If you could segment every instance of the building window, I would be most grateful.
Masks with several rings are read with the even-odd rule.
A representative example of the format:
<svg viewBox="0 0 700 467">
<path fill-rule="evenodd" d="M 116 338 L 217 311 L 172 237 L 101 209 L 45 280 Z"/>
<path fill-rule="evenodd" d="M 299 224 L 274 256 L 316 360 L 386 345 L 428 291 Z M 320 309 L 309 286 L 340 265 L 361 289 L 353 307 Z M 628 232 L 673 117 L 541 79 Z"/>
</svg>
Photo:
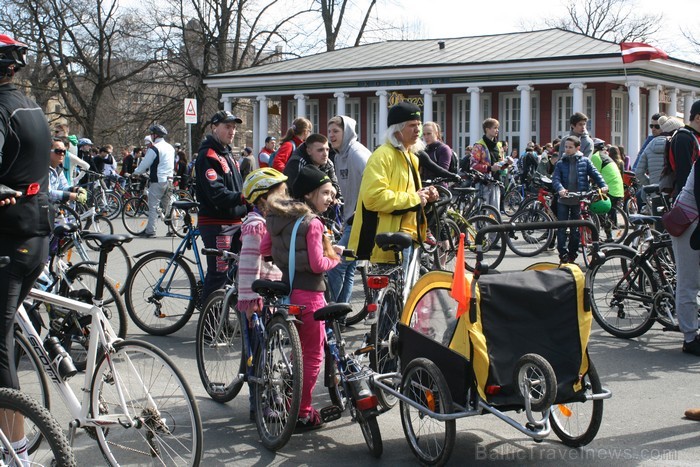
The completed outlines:
<svg viewBox="0 0 700 467">
<path fill-rule="evenodd" d="M 456 94 L 454 98 L 453 117 L 452 148 L 461 158 L 464 154 L 465 149 L 470 145 L 470 141 L 476 141 L 482 136 L 481 131 L 481 123 L 486 118 L 491 115 L 491 94 L 481 94 L 481 105 L 480 114 L 476 116 L 479 123 L 479 133 L 472 138 L 470 134 L 470 94 Z"/>
<path fill-rule="evenodd" d="M 570 125 L 569 121 L 573 111 L 573 91 L 553 91 L 552 102 L 552 116 L 552 133 L 554 138 L 562 138 L 569 135 L 570 131 Z M 595 90 L 586 90 L 584 93 L 584 112 L 588 117 L 587 127 L 589 134 L 593 135 L 595 127 Z"/>
<path fill-rule="evenodd" d="M 373 151 L 381 144 L 379 139 L 383 136 L 378 134 L 379 99 L 378 97 L 371 97 L 367 99 L 368 127 L 366 145 L 367 148 Z"/>
<path fill-rule="evenodd" d="M 306 117 L 312 124 L 312 132 L 319 132 L 319 103 L 317 99 L 306 99 Z M 287 127 L 290 128 L 294 119 L 296 119 L 298 115 L 297 108 L 298 101 L 296 99 L 288 101 L 287 123 Z M 324 126 L 325 128 L 325 121 Z"/>
<path fill-rule="evenodd" d="M 520 93 L 502 93 L 500 96 L 501 101 L 500 120 L 500 128 L 499 139 L 508 141 L 511 149 L 520 149 L 520 133 L 521 125 L 520 118 L 521 100 Z M 529 141 L 536 141 L 539 136 L 539 92 L 535 91 L 530 93 L 531 105 L 531 111 L 530 118 L 531 120 Z"/>
<path fill-rule="evenodd" d="M 625 120 L 624 115 L 626 107 L 625 104 L 625 94 L 621 91 L 612 91 L 611 95 L 612 99 L 611 112 L 611 134 L 610 143 L 613 145 L 619 145 L 623 144 L 625 130 L 624 126 Z"/>
<path fill-rule="evenodd" d="M 360 98 L 350 98 L 346 100 L 346 109 L 342 112 L 338 112 L 337 107 L 337 99 L 328 99 L 328 120 L 337 115 L 345 115 L 355 120 L 356 122 L 356 131 L 358 136 L 358 140 L 360 139 L 361 131 L 361 127 L 360 110 L 361 102 Z"/>
</svg>

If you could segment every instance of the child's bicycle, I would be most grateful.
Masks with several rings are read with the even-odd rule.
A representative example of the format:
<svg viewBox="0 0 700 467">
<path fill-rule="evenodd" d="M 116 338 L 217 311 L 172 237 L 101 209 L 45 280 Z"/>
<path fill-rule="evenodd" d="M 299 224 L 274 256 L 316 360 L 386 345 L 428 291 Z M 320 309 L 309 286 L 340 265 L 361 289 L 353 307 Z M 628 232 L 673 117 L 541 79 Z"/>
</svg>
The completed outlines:
<svg viewBox="0 0 700 467">
<path fill-rule="evenodd" d="M 371 383 L 372 371 L 369 367 L 362 365 L 357 356 L 369 353 L 372 349 L 370 346 L 362 348 L 352 354 L 346 353 L 345 342 L 341 333 L 341 327 L 338 320 L 343 318 L 346 314 L 352 311 L 352 307 L 346 303 L 339 303 L 326 306 L 314 312 L 314 320 L 326 322 L 325 374 L 325 384 L 328 390 L 333 405 L 323 408 L 320 412 L 322 419 L 326 422 L 339 419 L 343 411 L 348 408 L 353 421 L 359 422 L 363 436 L 372 455 L 377 458 L 381 457 L 383 450 L 381 434 L 377 420 L 379 413 L 379 403 L 374 387 Z"/>
</svg>

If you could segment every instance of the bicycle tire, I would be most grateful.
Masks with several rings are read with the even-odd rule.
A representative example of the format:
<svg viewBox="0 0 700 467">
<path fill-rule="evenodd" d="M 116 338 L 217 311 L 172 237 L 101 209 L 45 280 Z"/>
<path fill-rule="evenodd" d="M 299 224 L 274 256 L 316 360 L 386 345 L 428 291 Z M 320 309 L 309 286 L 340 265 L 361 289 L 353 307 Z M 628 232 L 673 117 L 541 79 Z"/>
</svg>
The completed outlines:
<svg viewBox="0 0 700 467">
<path fill-rule="evenodd" d="M 485 216 L 493 219 L 500 223 L 502 222 L 501 212 L 495 207 L 489 204 L 483 203 L 478 209 L 474 209 L 467 218 L 472 218 L 478 216 Z"/>
<path fill-rule="evenodd" d="M 369 450 L 373 457 L 380 458 L 383 452 L 383 443 L 376 415 L 365 418 L 362 416 L 357 417 L 365 441 Z"/>
<path fill-rule="evenodd" d="M 503 233 L 492 233 L 485 237 L 482 245 L 482 249 L 484 258 L 483 261 L 488 264 L 490 269 L 496 269 L 502 261 L 505 255 L 507 246 L 506 235 Z M 475 254 L 476 252 L 476 245 L 475 243 L 476 235 L 481 228 L 492 225 L 498 225 L 501 223 L 489 216 L 476 216 L 467 220 L 470 226 L 465 234 L 465 251 L 470 251 Z M 467 260 L 466 267 L 469 271 L 474 271 L 475 261 L 471 266 Z"/>
<path fill-rule="evenodd" d="M 589 444 L 596 436 L 601 425 L 603 414 L 603 399 L 587 400 L 556 404 L 552 408 L 549 419 L 553 431 L 566 446 L 577 448 Z M 587 373 L 583 378 L 582 383 L 586 388 L 586 392 L 590 391 L 594 394 L 602 392 L 602 386 L 597 371 L 589 357 L 589 368 Z M 590 409 L 590 415 L 580 413 Z"/>
<path fill-rule="evenodd" d="M 513 376 L 512 380 L 517 384 L 520 393 L 525 401 L 529 399 L 532 412 L 545 410 L 551 406 L 556 399 L 557 391 L 557 387 L 556 376 L 551 365 L 545 358 L 538 354 L 530 353 L 522 356 L 517 362 L 513 370 Z"/>
<path fill-rule="evenodd" d="M 514 253 L 519 256 L 526 257 L 533 257 L 538 255 L 545 251 L 551 243 L 554 237 L 554 229 L 543 228 L 535 230 L 523 230 L 515 231 L 510 235 L 506 235 L 508 248 Z M 545 212 L 533 208 L 520 211 L 510 219 L 510 223 L 516 224 L 530 222 L 547 222 L 551 220 Z"/>
<path fill-rule="evenodd" d="M 349 399 L 341 380 L 341 376 L 334 358 L 326 342 L 324 345 L 324 379 L 328 392 L 331 403 L 340 409 L 341 413 L 348 406 Z"/>
<path fill-rule="evenodd" d="M 622 244 L 629 233 L 629 219 L 624 209 L 619 206 L 615 205 L 610 209 L 615 212 L 615 224 L 611 226 L 609 221 L 608 214 L 595 215 L 598 219 L 598 225 L 603 227 L 604 229 L 610 228 L 612 243 Z"/>
<path fill-rule="evenodd" d="M 255 411 L 256 427 L 262 443 L 268 450 L 277 451 L 287 444 L 296 426 L 300 406 L 303 381 L 303 366 L 301 345 L 296 327 L 280 315 L 276 315 L 265 325 L 267 338 L 264 343 L 258 350 L 255 360 L 256 369 L 254 386 L 255 396 Z"/>
<path fill-rule="evenodd" d="M 120 296 L 124 294 L 126 282 L 132 268 L 132 262 L 131 257 L 122 244 L 115 246 L 109 255 L 108 260 L 109 267 L 105 269 L 105 278 L 109 280 L 119 292 Z M 68 263 L 76 264 L 83 261 L 91 261 L 97 263 L 99 260 L 99 252 L 88 248 L 84 248 L 86 256 L 85 259 L 81 256 L 72 238 L 59 247 L 59 255 L 62 255 Z"/>
<path fill-rule="evenodd" d="M 506 192 L 503 202 L 505 214 L 511 217 L 519 210 L 521 204 L 524 200 L 523 196 L 521 192 L 521 184 Z"/>
<path fill-rule="evenodd" d="M 155 251 L 144 256 L 133 266 L 132 272 L 127 281 L 125 296 L 126 307 L 130 317 L 140 329 L 152 335 L 168 335 L 181 329 L 191 318 L 198 300 L 195 278 L 185 259 L 181 257 L 175 257 L 169 267 L 173 254 Z M 166 282 L 165 287 L 161 285 L 160 290 L 174 291 L 183 296 L 183 298 L 162 296 L 162 292 L 156 293 L 156 285 L 161 278 Z"/>
<path fill-rule="evenodd" d="M 616 337 L 627 338 L 639 337 L 651 328 L 655 321 L 655 314 L 653 308 L 653 297 L 657 290 L 657 283 L 647 265 L 643 263 L 633 261 L 636 255 L 628 250 L 615 248 L 605 250 L 605 260 L 593 266 L 590 272 L 590 287 L 591 305 L 594 318 L 603 329 Z"/>
<path fill-rule="evenodd" d="M 83 315 L 78 317 L 78 323 L 72 323 L 65 329 L 61 329 L 59 338 L 65 349 L 70 355 L 78 371 L 84 371 L 86 366 L 90 336 L 91 315 Z M 91 304 L 95 293 L 98 277 L 96 271 L 86 266 L 78 266 L 69 270 L 66 275 L 67 282 L 62 281 L 59 290 L 59 295 L 76 299 L 85 303 Z M 125 306 L 119 293 L 109 281 L 105 279 L 102 311 L 119 338 L 126 338 L 128 324 Z M 81 285 L 81 289 L 76 288 L 76 284 Z M 85 295 L 84 290 L 90 291 Z"/>
<path fill-rule="evenodd" d="M 435 264 L 433 270 L 438 269 L 448 271 L 454 271 L 457 252 L 459 245 L 461 230 L 457 223 L 451 219 L 447 218 L 441 221 L 440 238 L 438 238 L 436 253 L 437 264 Z"/>
<path fill-rule="evenodd" d="M 207 393 L 216 402 L 225 403 L 236 397 L 243 385 L 246 371 L 246 361 L 243 343 L 241 316 L 234 304 L 224 304 L 226 292 L 222 288 L 211 293 L 199 317 L 196 335 L 196 352 L 197 366 L 201 381 Z M 228 307 L 228 311 L 224 312 L 224 306 Z"/>
<path fill-rule="evenodd" d="M 639 212 L 638 204 L 635 196 L 632 196 L 624 200 L 624 210 L 628 216 L 634 214 L 638 214 Z"/>
<path fill-rule="evenodd" d="M 373 290 L 367 287 L 367 271 L 364 266 L 355 268 L 355 275 L 353 285 L 353 290 L 350 297 L 350 304 L 353 310 L 345 316 L 345 321 L 346 325 L 354 325 L 360 323 L 367 315 L 367 305 L 373 301 Z"/>
<path fill-rule="evenodd" d="M 395 372 L 399 370 L 398 356 L 392 356 L 386 346 L 391 333 L 396 334 L 402 306 L 402 300 L 397 291 L 394 284 L 390 283 L 387 288 L 382 291 L 378 301 L 378 320 L 371 325 L 369 342 L 375 348 L 369 353 L 370 359 L 370 367 L 374 372 L 382 374 Z M 389 409 L 396 404 L 397 398 L 389 393 L 379 390 L 375 394 L 383 408 Z"/>
<path fill-rule="evenodd" d="M 84 225 L 89 232 L 95 233 L 112 235 L 114 232 L 114 228 L 112 222 L 107 217 L 96 215 Z M 99 251 L 101 245 L 98 241 L 90 239 L 85 239 L 85 244 L 94 251 Z"/>
<path fill-rule="evenodd" d="M 106 202 L 104 213 L 108 219 L 113 220 L 117 218 L 121 213 L 123 207 L 121 197 L 111 190 L 105 192 Z"/>
<path fill-rule="evenodd" d="M 129 233 L 133 235 L 139 235 L 145 231 L 148 220 L 148 213 L 149 211 L 147 202 L 144 199 L 140 198 L 132 198 L 126 201 L 122 210 L 122 221 L 124 226 Z"/>
<path fill-rule="evenodd" d="M 186 380 L 165 353 L 150 343 L 134 340 L 126 340 L 114 343 L 114 352 L 107 355 L 103 352 L 99 355 L 90 389 L 91 393 L 90 415 L 95 418 L 120 414 L 123 422 L 131 422 L 131 427 L 122 429 L 119 424 L 95 428 L 98 444 L 106 460 L 113 465 L 136 465 L 142 463 L 156 463 L 162 465 L 199 465 L 203 446 L 202 424 L 196 400 Z M 140 411 L 126 414 L 121 411 L 120 394 L 124 397 L 127 409 Z M 116 382 L 121 383 L 122 392 L 116 390 Z"/>
<path fill-rule="evenodd" d="M 455 420 L 438 421 L 424 414 L 417 406 L 437 413 L 448 414 L 453 412 L 453 406 L 452 397 L 443 374 L 433 362 L 425 358 L 418 358 L 411 361 L 402 372 L 401 394 L 413 402 L 400 401 L 400 411 L 402 424 L 405 436 L 411 450 L 423 465 L 443 466 L 449 459 L 453 450 L 455 441 L 456 424 Z"/>
<path fill-rule="evenodd" d="M 69 206 L 64 203 L 57 204 L 56 211 L 57 217 L 60 216 L 64 218 L 66 223 L 70 223 L 74 224 L 78 226 L 79 230 L 82 230 L 82 223 L 79 215 L 76 210 Z"/>
<path fill-rule="evenodd" d="M 662 235 L 662 233 L 654 229 L 637 229 L 639 230 L 634 230 L 624 239 L 623 244 L 633 249 L 641 254 L 648 248 L 649 240 L 658 240 Z"/>
<path fill-rule="evenodd" d="M 28 455 L 31 465 L 40 465 L 68 467 L 77 465 L 69 442 L 60 425 L 47 409 L 34 399 L 16 390 L 5 388 L 0 388 L 0 409 L 2 409 L 2 425 L 8 427 L 13 430 L 14 416 L 10 417 L 10 413 L 20 413 L 24 419 L 24 430 L 27 437 L 37 438 L 44 442 L 34 444 L 33 449 L 28 449 Z M 46 444 L 46 449 L 42 448 L 42 444 Z M 9 445 L 2 447 L 8 449 Z"/>
<path fill-rule="evenodd" d="M 184 238 L 187 234 L 190 227 L 184 222 L 186 211 L 181 209 L 176 208 L 172 208 L 170 214 L 170 227 L 173 232 L 180 238 Z"/>
</svg>

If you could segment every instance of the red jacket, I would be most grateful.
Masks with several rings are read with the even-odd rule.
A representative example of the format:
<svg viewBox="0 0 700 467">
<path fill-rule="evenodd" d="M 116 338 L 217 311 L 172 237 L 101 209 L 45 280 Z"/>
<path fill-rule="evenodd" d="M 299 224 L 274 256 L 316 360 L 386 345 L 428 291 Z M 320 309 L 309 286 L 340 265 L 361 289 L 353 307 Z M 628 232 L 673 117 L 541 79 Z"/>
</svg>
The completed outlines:
<svg viewBox="0 0 700 467">
<path fill-rule="evenodd" d="M 294 145 L 291 141 L 287 141 L 281 144 L 274 158 L 273 162 L 272 167 L 280 172 L 284 172 L 284 169 L 295 148 L 298 148 L 304 142 L 296 136 L 293 137 Z"/>
</svg>

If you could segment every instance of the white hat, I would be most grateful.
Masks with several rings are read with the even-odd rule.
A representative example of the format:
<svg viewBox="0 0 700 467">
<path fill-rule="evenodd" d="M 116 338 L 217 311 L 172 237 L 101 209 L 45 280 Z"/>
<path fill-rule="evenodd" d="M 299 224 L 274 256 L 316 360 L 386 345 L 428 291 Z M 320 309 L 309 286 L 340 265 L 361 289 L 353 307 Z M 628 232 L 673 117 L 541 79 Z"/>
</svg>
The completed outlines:
<svg viewBox="0 0 700 467">
<path fill-rule="evenodd" d="M 672 133 L 677 130 L 684 126 L 684 122 L 680 119 L 676 117 L 669 117 L 666 121 L 661 124 L 661 130 L 665 133 Z"/>
<path fill-rule="evenodd" d="M 144 144 L 147 145 L 148 145 L 152 144 L 152 140 L 150 136 L 151 135 L 144 137 Z"/>
</svg>

